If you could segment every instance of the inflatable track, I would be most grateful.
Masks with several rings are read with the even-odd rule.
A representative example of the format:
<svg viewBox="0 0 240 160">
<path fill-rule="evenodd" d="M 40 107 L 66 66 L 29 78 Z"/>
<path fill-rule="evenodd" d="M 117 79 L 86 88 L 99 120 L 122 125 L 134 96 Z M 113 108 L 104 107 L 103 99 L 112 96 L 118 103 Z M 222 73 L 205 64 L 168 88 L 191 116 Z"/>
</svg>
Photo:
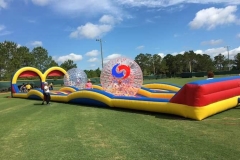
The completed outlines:
<svg viewBox="0 0 240 160">
<path fill-rule="evenodd" d="M 180 116 L 197 120 L 201 120 L 215 114 L 237 106 L 240 95 L 240 76 L 234 76 L 232 77 L 218 78 L 210 80 L 200 80 L 186 84 L 182 87 L 170 84 L 162 83 L 144 84 L 135 97 L 115 96 L 112 94 L 104 91 L 100 85 L 94 85 L 94 89 L 86 89 L 80 90 L 71 86 L 62 88 L 58 91 L 51 91 L 51 101 L 81 104 L 94 106 L 111 107 L 123 108 L 171 114 L 178 115 Z M 20 93 L 16 83 L 16 76 L 12 83 L 12 97 L 18 98 L 37 99 L 43 99 L 43 93 L 41 88 L 31 90 L 27 93 Z M 56 75 L 54 73 L 48 72 L 51 74 Z"/>
</svg>

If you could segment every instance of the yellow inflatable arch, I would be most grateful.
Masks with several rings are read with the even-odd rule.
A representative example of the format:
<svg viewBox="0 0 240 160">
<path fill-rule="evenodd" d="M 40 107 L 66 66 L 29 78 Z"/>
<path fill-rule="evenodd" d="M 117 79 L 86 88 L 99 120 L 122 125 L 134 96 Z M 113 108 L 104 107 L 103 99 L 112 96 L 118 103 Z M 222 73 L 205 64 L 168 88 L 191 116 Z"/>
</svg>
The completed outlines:
<svg viewBox="0 0 240 160">
<path fill-rule="evenodd" d="M 59 67 L 52 67 L 45 71 L 44 74 L 39 70 L 33 67 L 24 67 L 15 72 L 15 73 L 12 78 L 11 83 L 11 90 L 12 94 L 14 93 L 18 93 L 19 91 L 17 84 L 17 82 L 18 78 L 29 77 L 39 77 L 40 79 L 41 84 L 46 81 L 47 77 L 60 76 L 64 76 L 67 72 L 63 68 Z"/>
</svg>

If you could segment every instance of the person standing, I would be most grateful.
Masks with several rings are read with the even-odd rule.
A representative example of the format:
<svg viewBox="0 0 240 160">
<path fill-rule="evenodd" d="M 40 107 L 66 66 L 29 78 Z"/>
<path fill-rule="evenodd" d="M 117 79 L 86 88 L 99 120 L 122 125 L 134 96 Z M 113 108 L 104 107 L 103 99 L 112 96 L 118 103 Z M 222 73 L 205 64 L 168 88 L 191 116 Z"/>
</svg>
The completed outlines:
<svg viewBox="0 0 240 160">
<path fill-rule="evenodd" d="M 32 87 L 31 86 L 28 82 L 26 86 L 26 87 L 28 93 L 30 91 Z"/>
<path fill-rule="evenodd" d="M 47 104 L 50 104 L 50 98 L 51 100 L 49 87 L 47 82 L 44 82 L 44 88 L 43 92 L 44 96 L 42 104 L 43 105 L 44 105 L 45 100 Z"/>
<path fill-rule="evenodd" d="M 85 86 L 86 89 L 93 89 L 93 87 L 90 79 L 88 79 L 88 81 Z"/>
<path fill-rule="evenodd" d="M 25 84 L 24 82 L 20 88 L 20 92 L 24 93 L 28 91 L 27 90 Z"/>
<path fill-rule="evenodd" d="M 53 90 L 53 82 L 51 82 L 49 86 L 49 89 L 52 90 Z"/>
<path fill-rule="evenodd" d="M 211 71 L 209 71 L 207 75 L 207 80 L 210 80 L 214 78 L 214 73 Z"/>
</svg>

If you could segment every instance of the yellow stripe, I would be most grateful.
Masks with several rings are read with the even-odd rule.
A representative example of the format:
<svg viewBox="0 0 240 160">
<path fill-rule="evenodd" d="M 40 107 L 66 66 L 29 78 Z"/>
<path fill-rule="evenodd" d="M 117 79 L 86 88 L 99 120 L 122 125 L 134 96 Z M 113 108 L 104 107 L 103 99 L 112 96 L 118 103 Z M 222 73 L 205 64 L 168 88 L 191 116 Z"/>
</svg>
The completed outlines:
<svg viewBox="0 0 240 160">
<path fill-rule="evenodd" d="M 63 73 L 65 76 L 67 74 L 67 70 L 66 72 L 63 68 L 59 67 L 52 67 L 50 68 L 44 72 L 42 81 L 45 82 L 47 77 L 50 72 L 55 71 L 59 71 Z M 42 74 L 42 73 L 41 72 L 41 74 Z"/>
<path fill-rule="evenodd" d="M 174 91 L 176 92 L 180 90 L 181 88 L 174 86 L 166 84 L 146 84 L 142 86 L 147 88 L 154 89 L 160 89 Z"/>
<path fill-rule="evenodd" d="M 111 100 L 110 98 L 106 96 L 95 92 L 87 91 L 76 91 L 78 92 L 74 92 L 70 94 L 66 97 L 68 97 L 68 100 L 70 100 L 78 98 L 90 98 L 101 102 L 106 104 L 111 107 L 112 105 Z"/>
<path fill-rule="evenodd" d="M 93 85 L 93 88 L 96 89 L 103 90 L 103 88 L 102 87 L 97 85 Z"/>
<path fill-rule="evenodd" d="M 123 108 L 127 108 L 131 109 L 147 111 L 163 113 L 178 115 L 187 118 L 189 118 L 197 120 L 201 120 L 205 118 L 215 114 L 226 110 L 237 106 L 239 97 L 235 97 L 228 99 L 224 100 L 201 107 L 196 107 L 166 102 L 160 102 L 142 101 L 118 99 L 113 99 L 112 102 L 114 107 Z"/>
<path fill-rule="evenodd" d="M 73 88 L 69 87 L 64 87 L 59 90 L 60 91 L 65 91 L 73 92 L 77 91 Z"/>
<path fill-rule="evenodd" d="M 176 93 L 166 93 L 168 92 L 164 93 L 152 93 L 143 89 L 139 89 L 137 93 L 138 94 L 139 94 L 146 97 L 153 98 L 165 98 L 169 99 L 173 97 L 175 94 Z M 102 87 L 97 85 L 93 85 L 93 88 L 101 90 L 103 90 L 103 89 Z"/>
<path fill-rule="evenodd" d="M 142 95 L 146 97 L 153 98 L 164 98 L 168 99 L 172 98 L 175 94 L 176 93 L 152 93 L 148 91 L 141 89 L 139 89 L 138 92 L 138 94 Z"/>
<path fill-rule="evenodd" d="M 41 71 L 35 68 L 31 67 L 24 67 L 20 69 L 14 74 L 12 81 L 12 84 L 16 84 L 17 82 L 17 80 L 21 73 L 25 72 L 26 71 L 30 71 L 35 72 L 38 76 L 39 74 L 40 79 L 43 80 L 44 78 L 44 77 Z"/>
</svg>

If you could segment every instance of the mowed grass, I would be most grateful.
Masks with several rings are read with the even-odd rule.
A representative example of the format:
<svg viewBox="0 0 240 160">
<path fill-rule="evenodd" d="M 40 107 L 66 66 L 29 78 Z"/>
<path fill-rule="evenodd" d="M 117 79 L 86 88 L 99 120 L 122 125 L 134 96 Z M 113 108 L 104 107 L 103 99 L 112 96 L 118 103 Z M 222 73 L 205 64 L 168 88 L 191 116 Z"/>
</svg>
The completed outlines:
<svg viewBox="0 0 240 160">
<path fill-rule="evenodd" d="M 43 159 L 56 160 L 63 159 L 69 160 L 73 159 L 100 160 L 102 159 L 107 160 L 121 159 L 138 160 L 166 159 L 177 160 L 181 159 L 186 160 L 204 160 L 212 159 L 223 160 L 228 159 L 235 160 L 239 160 L 240 156 L 240 107 L 235 108 L 215 115 L 201 121 L 196 121 L 176 116 L 158 113 L 154 113 L 112 108 L 104 108 L 61 103 L 53 102 L 51 106 L 41 105 L 41 101 L 12 98 L 7 98 L 8 94 L 2 94 L 0 97 L 0 160 L 13 160 Z M 166 82 L 177 84 L 176 81 L 191 81 L 196 79 L 170 79 L 159 81 Z"/>
</svg>

